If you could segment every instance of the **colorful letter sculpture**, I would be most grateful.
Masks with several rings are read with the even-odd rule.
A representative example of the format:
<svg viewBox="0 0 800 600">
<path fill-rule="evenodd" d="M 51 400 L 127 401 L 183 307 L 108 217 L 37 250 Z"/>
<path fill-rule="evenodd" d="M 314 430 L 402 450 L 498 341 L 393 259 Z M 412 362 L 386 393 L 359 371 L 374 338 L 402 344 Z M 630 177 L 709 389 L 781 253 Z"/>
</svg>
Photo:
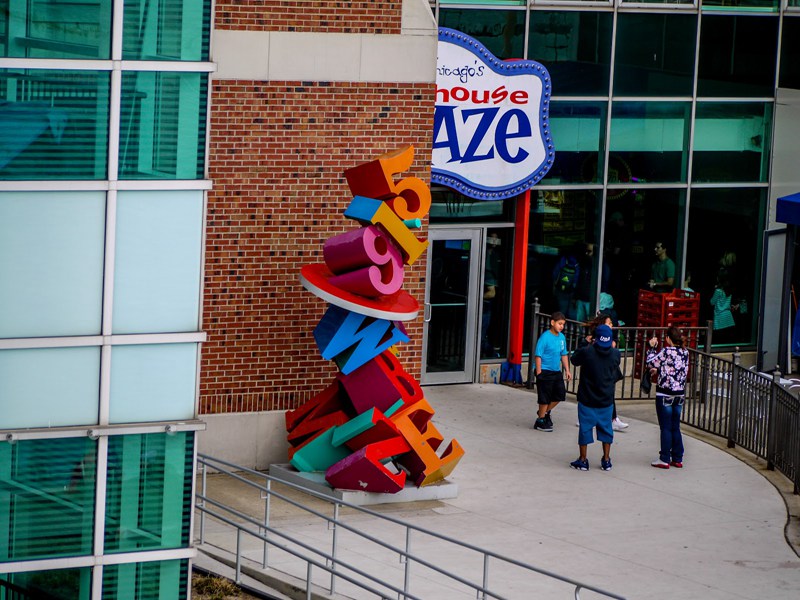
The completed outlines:
<svg viewBox="0 0 800 600">
<path fill-rule="evenodd" d="M 416 318 L 420 304 L 402 288 L 405 265 L 412 265 L 426 249 L 429 242 L 418 239 L 411 229 L 418 229 L 431 204 L 431 193 L 423 181 L 411 176 L 395 182 L 393 176 L 410 168 L 415 150 L 410 145 L 344 172 L 354 198 L 343 214 L 361 224 L 360 228 L 329 238 L 323 246 L 324 264 L 304 265 L 299 278 L 305 288 L 330 304 L 313 333 L 323 359 L 334 361 L 341 371 L 330 385 L 299 408 L 286 413 L 290 464 L 300 472 L 324 471 L 327 482 L 335 488 L 394 494 L 403 489 L 408 478 L 416 487 L 432 484 L 449 476 L 465 452 L 454 439 L 441 454 L 436 453 L 444 438 L 430 421 L 434 413 L 418 382 L 404 370 L 393 350 L 396 344 L 410 341 L 402 322 Z"/>
</svg>

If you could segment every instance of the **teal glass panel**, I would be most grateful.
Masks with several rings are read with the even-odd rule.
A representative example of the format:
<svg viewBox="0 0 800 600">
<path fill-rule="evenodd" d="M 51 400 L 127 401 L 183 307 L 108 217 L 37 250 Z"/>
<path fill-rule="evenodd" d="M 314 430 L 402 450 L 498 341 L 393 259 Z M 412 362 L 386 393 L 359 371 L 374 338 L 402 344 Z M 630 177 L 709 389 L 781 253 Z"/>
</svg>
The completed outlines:
<svg viewBox="0 0 800 600">
<path fill-rule="evenodd" d="M 104 566 L 102 600 L 130 600 L 131 596 L 131 590 L 136 590 L 136 600 L 186 600 L 189 576 L 188 561 L 184 560 L 173 560 L 169 561 L 136 563 Z"/>
<path fill-rule="evenodd" d="M 0 69 L 0 180 L 21 180 L 106 179 L 110 76 L 109 72 Z"/>
<path fill-rule="evenodd" d="M 602 182 L 603 174 L 602 169 L 606 126 L 607 102 L 571 102 L 553 101 L 550 105 L 550 117 L 551 133 L 556 151 L 554 164 L 541 183 L 547 185 L 558 184 L 597 183 Z"/>
<path fill-rule="evenodd" d="M 105 194 L 101 192 L 0 192 L 0 256 L 14 258 L 0 261 L 0 338 L 59 336 L 100 334 L 101 325 L 105 214 Z"/>
<path fill-rule="evenodd" d="M 769 178 L 769 154 L 772 125 L 772 105 L 767 103 L 730 103 L 698 102 L 696 109 L 692 180 L 698 182 L 767 182 Z"/>
<path fill-rule="evenodd" d="M 439 25 L 457 30 L 476 39 L 483 44 L 499 59 L 524 58 L 525 10 L 452 9 L 448 8 L 441 8 L 439 15 Z"/>
<path fill-rule="evenodd" d="M 552 94 L 556 96 L 573 96 L 578 95 L 607 96 L 609 92 L 610 64 L 613 18 L 612 12 L 544 11 L 532 11 L 527 58 L 541 62 L 550 72 L 552 83 Z"/>
<path fill-rule="evenodd" d="M 123 49 L 123 60 L 168 60 L 201 61 L 208 60 L 211 4 L 210 0 L 127 0 L 124 4 Z"/>
<path fill-rule="evenodd" d="M 615 102 L 612 106 L 612 118 L 610 140 L 609 183 L 642 182 L 686 182 L 688 158 L 688 133 L 692 106 L 687 102 Z"/>
<path fill-rule="evenodd" d="M 632 327 L 637 323 L 638 293 L 641 288 L 648 289 L 648 282 L 652 276 L 652 267 L 656 262 L 655 247 L 658 242 L 666 249 L 668 259 L 673 261 L 676 267 L 674 286 L 680 288 L 681 276 L 680 269 L 684 244 L 684 227 L 686 211 L 686 191 L 673 189 L 641 189 L 631 187 L 623 189 L 609 189 L 607 193 L 605 241 L 603 276 L 605 283 L 600 289 L 612 296 L 618 319 Z"/>
<path fill-rule="evenodd" d="M 692 96 L 693 82 L 697 18 L 695 14 L 619 13 L 617 24 L 614 87 L 614 96 Z"/>
<path fill-rule="evenodd" d="M 432 223 L 441 223 L 504 222 L 510 222 L 514 220 L 514 199 L 499 201 L 485 201 L 475 200 L 461 194 L 450 188 L 434 186 L 431 191 L 432 203 L 429 218 Z"/>
<path fill-rule="evenodd" d="M 704 14 L 701 23 L 697 92 L 698 96 L 713 97 L 774 97 L 779 20 L 777 16 L 745 16 Z"/>
<path fill-rule="evenodd" d="M 9 1 L 0 1 L 0 57 L 55 59 L 110 59 L 112 11 L 112 0 L 96 0 L 92 2 L 69 2 L 62 0 L 47 0 Z"/>
<path fill-rule="evenodd" d="M 200 271 L 202 250 L 203 213 L 203 191 L 120 191 L 118 195 L 113 315 L 113 334 L 198 331 L 199 326 Z"/>
<path fill-rule="evenodd" d="M 693 189 L 691 197 L 687 246 L 687 270 L 691 277 L 691 287 L 700 294 L 700 322 L 713 321 L 714 313 L 710 300 L 717 286 L 724 286 L 732 297 L 732 303 L 745 306 L 746 310 L 733 312 L 734 327 L 713 331 L 713 345 L 748 345 L 756 342 L 761 284 L 762 242 L 765 225 L 768 188 L 727 188 Z"/>
<path fill-rule="evenodd" d="M 796 57 L 800 56 L 800 16 L 793 16 L 785 15 L 783 21 L 783 25 L 781 37 L 781 57 L 780 66 L 779 87 L 785 88 L 800 89 L 800 61 Z"/>
<path fill-rule="evenodd" d="M 121 179 L 202 179 L 204 171 L 206 110 L 207 104 L 207 73 L 147 72 L 122 72 L 122 95 L 119 170 Z"/>
<path fill-rule="evenodd" d="M 193 418 L 194 414 L 197 359 L 197 343 L 114 346 L 112 352 L 110 407 L 110 422 L 114 424 L 159 421 L 185 420 Z"/>
<path fill-rule="evenodd" d="M 76 568 L 74 569 L 64 569 L 4 574 L 0 575 L 0 597 L 4 600 L 20 600 L 37 598 L 55 600 L 90 600 L 91 594 L 92 572 L 90 568 Z"/>
<path fill-rule="evenodd" d="M 0 529 L 4 532 L 0 539 L 0 561 L 4 562 L 70 556 L 91 555 L 94 525 L 96 442 L 82 437 L 74 438 L 39 440 L 21 440 L 13 444 L 0 443 Z"/>
<path fill-rule="evenodd" d="M 780 5 L 780 0 L 738 0 L 734 3 L 729 0 L 702 0 L 702 7 L 704 11 L 709 11 L 718 10 L 728 12 L 778 12 Z"/>
<path fill-rule="evenodd" d="M 100 347 L 75 347 L 68 348 L 9 349 L 0 350 L 0 429 L 40 427 L 54 427 L 98 424 L 100 362 Z"/>
<path fill-rule="evenodd" d="M 109 437 L 107 494 L 106 499 L 105 552 L 112 553 L 185 547 L 189 545 L 189 535 L 194 436 L 190 431 L 173 434 L 122 435 Z"/>
</svg>

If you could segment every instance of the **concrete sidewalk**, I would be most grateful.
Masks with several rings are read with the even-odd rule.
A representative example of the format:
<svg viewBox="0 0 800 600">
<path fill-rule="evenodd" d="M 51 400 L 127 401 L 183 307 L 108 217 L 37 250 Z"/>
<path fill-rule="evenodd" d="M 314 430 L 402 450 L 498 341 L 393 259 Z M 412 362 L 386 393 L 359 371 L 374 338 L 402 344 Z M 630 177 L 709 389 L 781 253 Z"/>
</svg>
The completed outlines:
<svg viewBox="0 0 800 600">
<path fill-rule="evenodd" d="M 797 599 L 800 595 L 800 560 L 784 539 L 787 510 L 780 493 L 763 476 L 732 455 L 693 437 L 685 436 L 685 468 L 662 471 L 649 465 L 657 455 L 658 429 L 653 423 L 629 418 L 630 428 L 616 434 L 612 451 L 613 471 L 599 470 L 600 444 L 589 446 L 590 472 L 579 472 L 568 467 L 577 456 L 576 404 L 567 401 L 553 411 L 554 432 L 533 431 L 536 395 L 500 384 L 425 387 L 426 396 L 436 411 L 434 422 L 447 441 L 455 437 L 467 453 L 449 479 L 459 485 L 459 497 L 435 502 L 386 505 L 372 510 L 391 512 L 392 516 L 632 599 Z M 282 527 L 304 536 L 305 519 L 289 520 Z M 253 503 L 253 515 L 263 515 L 263 501 Z M 434 600 L 444 596 L 424 595 Z"/>
</svg>

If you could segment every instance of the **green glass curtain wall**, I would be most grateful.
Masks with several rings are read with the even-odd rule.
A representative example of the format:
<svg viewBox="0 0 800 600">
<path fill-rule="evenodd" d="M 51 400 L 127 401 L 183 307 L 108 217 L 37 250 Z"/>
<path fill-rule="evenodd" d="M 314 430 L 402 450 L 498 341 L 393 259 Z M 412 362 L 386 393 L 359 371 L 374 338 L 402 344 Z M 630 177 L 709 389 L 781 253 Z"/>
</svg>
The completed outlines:
<svg viewBox="0 0 800 600">
<path fill-rule="evenodd" d="M 118 565 L 109 565 L 104 567 L 102 600 L 127 600 L 131 598 L 131 590 L 136 590 L 136 600 L 185 600 L 187 596 L 188 576 L 189 578 L 188 560 L 170 560 Z"/>
</svg>

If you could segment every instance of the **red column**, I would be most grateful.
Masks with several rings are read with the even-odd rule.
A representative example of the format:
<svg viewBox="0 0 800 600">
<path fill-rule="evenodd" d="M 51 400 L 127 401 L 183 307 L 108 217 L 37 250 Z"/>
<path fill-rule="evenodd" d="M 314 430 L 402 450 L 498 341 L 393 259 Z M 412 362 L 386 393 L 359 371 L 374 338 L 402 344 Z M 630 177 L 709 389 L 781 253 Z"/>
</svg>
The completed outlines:
<svg viewBox="0 0 800 600">
<path fill-rule="evenodd" d="M 522 383 L 521 370 L 524 320 L 525 314 L 525 301 L 530 204 L 530 190 L 527 190 L 516 203 L 514 249 L 514 262 L 512 278 L 509 342 L 507 363 L 502 368 L 501 381 L 509 381 L 513 383 Z"/>
</svg>

